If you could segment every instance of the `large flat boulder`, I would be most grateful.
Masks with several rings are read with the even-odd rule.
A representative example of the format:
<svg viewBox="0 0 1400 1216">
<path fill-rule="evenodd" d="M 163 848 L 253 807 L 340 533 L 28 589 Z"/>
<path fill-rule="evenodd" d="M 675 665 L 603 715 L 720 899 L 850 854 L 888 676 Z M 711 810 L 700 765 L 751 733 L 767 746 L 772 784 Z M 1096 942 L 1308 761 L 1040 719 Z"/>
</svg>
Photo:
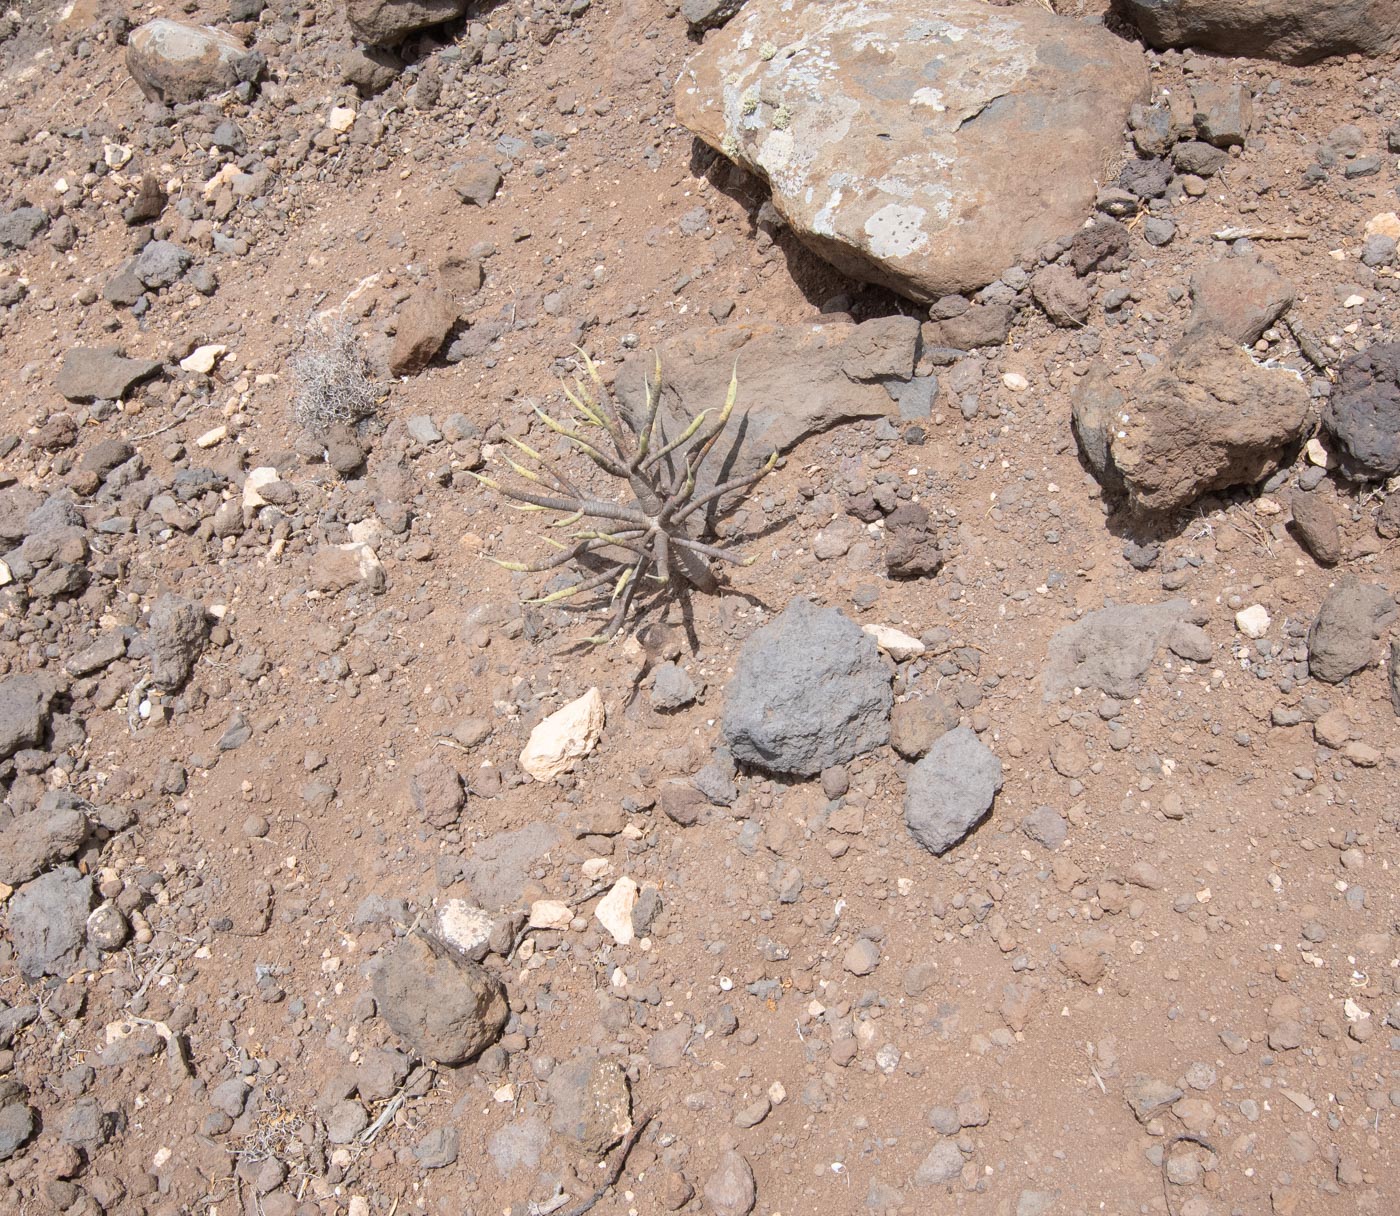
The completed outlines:
<svg viewBox="0 0 1400 1216">
<path fill-rule="evenodd" d="M 1355 53 L 1376 57 L 1400 47 L 1400 0 L 1114 0 L 1114 7 L 1140 30 L 1148 43 L 1155 48 L 1192 47 L 1232 56 L 1266 58 L 1291 63 L 1308 63 L 1331 56 Z"/>
<path fill-rule="evenodd" d="M 844 422 L 893 414 L 896 406 L 889 388 L 907 382 L 913 375 L 919 347 L 919 323 L 912 318 L 894 316 L 865 322 L 781 327 L 762 322 L 688 331 L 662 344 L 657 352 L 662 364 L 662 432 L 668 436 L 676 434 L 702 409 L 716 413 L 723 405 L 732 374 L 737 373 L 739 386 L 735 409 L 725 435 L 706 466 L 710 476 L 738 477 L 756 470 L 774 451 L 787 452 L 804 438 Z M 637 354 L 620 367 L 615 388 L 622 407 L 639 418 L 645 405 L 644 379 L 654 371 L 653 354 Z"/>
<path fill-rule="evenodd" d="M 922 302 L 983 286 L 1042 244 L 1076 230 L 1093 210 L 1096 192 L 1121 154 L 1128 112 L 1149 93 L 1147 62 L 1139 49 L 1097 26 L 1032 8 L 997 9 L 978 0 L 896 0 L 878 5 L 851 0 L 798 4 L 777 0 L 752 0 L 692 58 L 676 87 L 678 119 L 709 145 L 764 177 L 772 187 L 774 204 L 805 243 L 850 276 L 883 284 Z"/>
</svg>

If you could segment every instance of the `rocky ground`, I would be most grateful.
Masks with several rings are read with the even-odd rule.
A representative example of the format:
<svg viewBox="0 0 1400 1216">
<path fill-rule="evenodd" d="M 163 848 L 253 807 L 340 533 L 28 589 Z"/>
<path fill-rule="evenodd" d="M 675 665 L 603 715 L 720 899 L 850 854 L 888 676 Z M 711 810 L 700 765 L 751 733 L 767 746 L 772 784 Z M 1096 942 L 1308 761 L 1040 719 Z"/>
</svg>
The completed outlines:
<svg viewBox="0 0 1400 1216">
<path fill-rule="evenodd" d="M 1150 88 L 1078 224 L 973 289 L 918 302 L 847 277 L 805 247 L 755 177 L 678 123 L 672 85 L 705 46 L 686 18 L 738 5 L 542 0 L 461 6 L 187 1 L 172 12 L 80 0 L 29 6 L 0 18 L 0 153 L 11 170 L 0 215 L 0 781 L 0 1207 L 86 1216 L 697 1212 L 1248 1213 L 1387 1213 L 1400 1193 L 1400 959 L 1397 952 L 1395 546 L 1400 533 L 1400 364 L 1394 339 L 1400 77 L 1394 58 L 1336 57 L 1305 66 L 1176 50 L 1144 53 Z M 662 352 L 670 411 L 720 405 L 735 357 L 749 426 L 732 467 L 784 450 L 779 466 L 719 521 L 717 542 L 753 557 L 716 594 L 647 602 L 615 642 L 585 644 L 600 620 L 525 601 L 561 583 L 490 563 L 546 555 L 537 527 L 471 474 L 500 471 L 509 436 L 608 489 L 530 410 L 567 414 L 559 377 L 580 372 L 579 346 L 634 404 L 650 351 Z M 219 27 L 233 42 L 182 61 L 155 17 Z M 574 745 L 551 757 L 542 737 L 568 708 Z M 403 36 L 405 10 L 452 21 Z M 1104 4 L 1055 3 L 1063 15 L 1101 17 Z"/>
</svg>

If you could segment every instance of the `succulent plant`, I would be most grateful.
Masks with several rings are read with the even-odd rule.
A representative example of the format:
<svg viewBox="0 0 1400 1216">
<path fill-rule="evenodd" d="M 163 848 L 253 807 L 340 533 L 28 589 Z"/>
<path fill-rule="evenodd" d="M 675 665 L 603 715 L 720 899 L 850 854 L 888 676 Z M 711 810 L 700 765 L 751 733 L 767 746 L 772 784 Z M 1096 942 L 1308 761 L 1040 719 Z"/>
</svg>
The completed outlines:
<svg viewBox="0 0 1400 1216">
<path fill-rule="evenodd" d="M 659 356 L 645 382 L 645 404 L 639 420 L 617 407 L 594 362 L 580 351 L 582 374 L 562 390 L 580 415 L 571 426 L 533 406 L 543 424 L 622 485 L 618 502 L 586 492 L 551 459 L 513 436 L 506 441 L 536 466 L 532 469 L 502 454 L 505 464 L 536 488 L 520 488 L 477 474 L 478 481 L 517 503 L 520 510 L 558 514 L 551 528 L 580 528 L 569 535 L 569 545 L 545 537 L 560 552 L 532 563 L 489 558 L 507 570 L 536 574 L 575 564 L 586 573 L 580 581 L 526 602 L 537 604 L 561 604 L 592 592 L 606 593 L 610 609 L 605 628 L 590 641 L 608 641 L 621 631 L 640 588 L 649 580 L 660 589 L 717 593 L 721 587 L 713 562 L 749 566 L 753 559 L 699 538 L 707 513 L 727 497 L 749 489 L 775 467 L 777 451 L 755 472 L 705 487 L 701 477 L 705 464 L 724 432 L 738 395 L 737 365 L 718 415 L 702 409 L 672 440 L 663 439 L 661 413 L 662 378 Z"/>
</svg>

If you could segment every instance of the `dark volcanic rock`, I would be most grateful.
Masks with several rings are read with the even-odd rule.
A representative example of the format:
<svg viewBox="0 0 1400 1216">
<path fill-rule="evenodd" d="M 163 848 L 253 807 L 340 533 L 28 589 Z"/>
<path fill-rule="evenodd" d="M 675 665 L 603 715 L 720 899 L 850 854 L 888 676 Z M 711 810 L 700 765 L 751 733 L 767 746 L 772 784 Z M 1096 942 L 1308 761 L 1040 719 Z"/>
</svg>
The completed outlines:
<svg viewBox="0 0 1400 1216">
<path fill-rule="evenodd" d="M 31 978 L 47 975 L 67 975 L 76 965 L 85 940 L 86 922 L 93 903 L 93 879 L 71 866 L 63 866 L 39 877 L 19 889 L 8 903 L 9 931 L 21 973 Z"/>
<path fill-rule="evenodd" d="M 154 684 L 162 690 L 177 690 L 187 683 L 203 651 L 208 635 L 207 617 L 202 606 L 178 596 L 166 594 L 157 600 L 150 614 L 147 643 L 151 659 L 151 677 Z"/>
<path fill-rule="evenodd" d="M 0 759 L 6 759 L 22 748 L 37 747 L 42 743 L 49 720 L 56 689 L 52 681 L 44 676 L 19 675 L 9 677 L 0 682 Z"/>
<path fill-rule="evenodd" d="M 1374 479 L 1389 477 L 1400 471 L 1400 341 L 1373 345 L 1343 361 L 1322 422 L 1336 439 L 1348 470 L 1356 475 Z"/>
</svg>

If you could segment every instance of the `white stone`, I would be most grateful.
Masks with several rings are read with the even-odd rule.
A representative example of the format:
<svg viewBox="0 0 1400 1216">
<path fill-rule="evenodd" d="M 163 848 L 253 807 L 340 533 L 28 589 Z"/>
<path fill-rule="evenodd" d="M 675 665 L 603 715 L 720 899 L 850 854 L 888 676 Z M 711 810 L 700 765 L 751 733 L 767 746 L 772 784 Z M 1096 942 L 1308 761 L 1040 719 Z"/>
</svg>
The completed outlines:
<svg viewBox="0 0 1400 1216">
<path fill-rule="evenodd" d="M 198 437 L 195 442 L 197 447 L 201 449 L 208 449 L 224 441 L 228 436 L 228 426 L 220 425 L 205 432 Z"/>
<path fill-rule="evenodd" d="M 874 638 L 880 650 L 898 663 L 925 654 L 925 648 L 919 640 L 895 628 L 877 624 L 868 624 L 862 627 L 865 632 Z"/>
<path fill-rule="evenodd" d="M 1009 390 L 1015 392 L 1022 392 L 1029 388 L 1029 380 L 1023 375 L 1016 372 L 1006 372 L 1001 378 L 1004 386 Z"/>
<path fill-rule="evenodd" d="M 382 543 L 385 537 L 385 530 L 382 522 L 376 517 L 370 517 L 350 524 L 347 530 L 351 541 L 366 544 L 376 548 Z"/>
<path fill-rule="evenodd" d="M 340 133 L 347 132 L 353 126 L 356 119 L 356 112 L 353 108 L 337 106 L 331 109 L 326 120 L 326 127 L 333 132 Z"/>
<path fill-rule="evenodd" d="M 540 899 L 531 904 L 529 915 L 529 924 L 531 928 L 550 930 L 564 930 L 568 928 L 573 918 L 573 911 L 568 904 L 558 900 Z"/>
<path fill-rule="evenodd" d="M 552 781 L 568 768 L 574 760 L 588 754 L 596 744 L 601 734 L 605 717 L 604 705 L 599 690 L 595 687 L 546 718 L 535 727 L 519 758 L 521 768 L 538 782 Z"/>
<path fill-rule="evenodd" d="M 1314 437 L 1309 439 L 1305 447 L 1306 459 L 1314 466 L 1325 468 L 1330 467 L 1333 458 L 1328 450 L 1318 438 Z"/>
<path fill-rule="evenodd" d="M 212 371 L 219 361 L 229 350 L 225 344 L 206 344 L 198 347 L 189 355 L 180 361 L 180 366 L 183 370 L 207 375 Z"/>
<path fill-rule="evenodd" d="M 1365 227 L 1365 233 L 1367 237 L 1377 235 L 1388 236 L 1394 239 L 1400 240 L 1400 218 L 1394 210 L 1378 214 L 1368 221 Z"/>
<path fill-rule="evenodd" d="M 275 468 L 265 466 L 251 469 L 246 476 L 243 488 L 242 502 L 245 509 L 251 510 L 268 504 L 259 492 L 261 487 L 279 480 L 280 476 Z"/>
<path fill-rule="evenodd" d="M 1238 630 L 1248 638 L 1256 640 L 1266 636 L 1272 621 L 1267 610 L 1261 604 L 1255 604 L 1236 613 L 1235 619 Z"/>
<path fill-rule="evenodd" d="M 438 933 L 443 941 L 468 954 L 484 945 L 488 939 L 494 919 L 486 910 L 459 899 L 452 899 L 444 902 L 438 909 Z"/>
<path fill-rule="evenodd" d="M 595 911 L 595 917 L 609 932 L 618 944 L 627 945 L 633 940 L 632 914 L 639 892 L 637 883 L 629 877 L 622 877 L 599 902 Z"/>
</svg>

